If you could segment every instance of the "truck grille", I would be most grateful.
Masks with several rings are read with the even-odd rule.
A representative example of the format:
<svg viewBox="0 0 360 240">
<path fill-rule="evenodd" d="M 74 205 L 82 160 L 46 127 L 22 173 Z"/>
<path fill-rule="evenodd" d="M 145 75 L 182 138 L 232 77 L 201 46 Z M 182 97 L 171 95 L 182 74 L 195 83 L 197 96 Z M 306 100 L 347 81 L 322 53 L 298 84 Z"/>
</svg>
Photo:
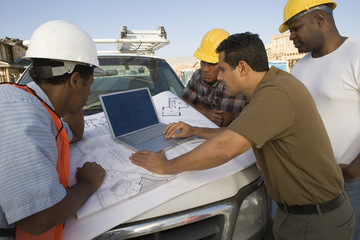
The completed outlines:
<svg viewBox="0 0 360 240">
<path fill-rule="evenodd" d="M 204 220 L 183 226 L 167 230 L 146 235 L 147 236 L 136 237 L 130 239 L 137 240 L 177 240 L 181 239 L 192 240 L 212 240 L 221 239 L 224 223 L 224 218 L 221 216 L 215 216 Z"/>
<path fill-rule="evenodd" d="M 98 236 L 93 240 L 119 240 L 123 239 L 140 240 L 224 240 L 237 239 L 233 235 L 235 224 L 240 207 L 244 199 L 249 195 L 260 188 L 264 188 L 263 184 L 263 180 L 259 178 L 239 191 L 237 195 L 231 198 L 197 208 L 178 213 L 156 218 L 144 220 L 136 222 L 122 224 Z M 264 224 L 263 232 L 268 226 L 268 224 Z M 251 239 L 258 239 L 258 236 L 255 236 Z"/>
</svg>

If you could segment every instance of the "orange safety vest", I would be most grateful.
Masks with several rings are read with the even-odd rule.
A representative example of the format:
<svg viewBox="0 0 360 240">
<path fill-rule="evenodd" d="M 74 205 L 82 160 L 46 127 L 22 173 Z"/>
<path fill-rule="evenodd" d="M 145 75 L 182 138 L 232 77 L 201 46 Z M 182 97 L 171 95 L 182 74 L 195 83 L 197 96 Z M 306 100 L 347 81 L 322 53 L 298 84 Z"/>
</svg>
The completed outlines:
<svg viewBox="0 0 360 240">
<path fill-rule="evenodd" d="M 60 183 L 62 184 L 64 188 L 68 188 L 69 176 L 69 144 L 68 137 L 64 128 L 61 120 L 57 113 L 40 98 L 36 94 L 33 90 L 24 85 L 10 84 L 13 86 L 23 89 L 27 91 L 34 96 L 37 97 L 44 106 L 48 111 L 52 118 L 55 125 L 59 132 L 55 139 L 56 139 L 57 148 L 58 152 L 56 169 L 58 174 Z M 24 231 L 18 226 L 16 228 L 16 232 L 15 239 L 18 240 L 28 239 L 31 240 L 50 240 L 52 239 L 57 240 L 62 239 L 62 234 L 64 223 L 62 223 L 50 229 L 43 234 L 36 236 L 28 233 Z"/>
</svg>

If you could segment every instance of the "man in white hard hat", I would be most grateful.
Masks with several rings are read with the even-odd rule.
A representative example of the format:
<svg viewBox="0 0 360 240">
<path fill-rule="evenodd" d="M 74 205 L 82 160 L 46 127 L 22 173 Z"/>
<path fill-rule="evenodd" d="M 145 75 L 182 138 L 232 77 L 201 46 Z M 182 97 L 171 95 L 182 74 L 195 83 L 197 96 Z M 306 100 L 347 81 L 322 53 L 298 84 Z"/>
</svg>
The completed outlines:
<svg viewBox="0 0 360 240">
<path fill-rule="evenodd" d="M 342 169 L 345 182 L 344 188 L 352 204 L 356 219 L 353 239 L 360 240 L 360 116 L 360 39 L 349 38 L 339 35 L 332 12 L 338 4 L 330 0 L 288 0 L 284 10 L 284 22 L 279 28 L 280 33 L 290 29 L 290 38 L 300 53 L 309 53 L 298 61 L 290 72 L 305 84 L 313 96 L 330 138 L 337 162 Z M 342 4 L 348 4 L 344 0 Z"/>
<path fill-rule="evenodd" d="M 100 71 L 95 45 L 89 35 L 77 26 L 67 22 L 58 20 L 45 23 L 37 28 L 32 35 L 25 57 L 31 59 L 33 63 L 30 74 L 34 81 L 26 85 L 6 84 L 0 85 L 0 118 L 1 124 L 0 137 L 2 141 L 0 149 L 0 237 L 14 237 L 18 239 L 61 239 L 64 221 L 73 216 L 83 204 L 100 186 L 105 176 L 105 170 L 95 162 L 86 162 L 76 173 L 77 184 L 68 187 L 69 175 L 69 142 L 76 142 L 82 139 L 84 128 L 82 109 L 87 100 L 93 80 L 93 74 L 94 70 Z"/>
<path fill-rule="evenodd" d="M 216 124 L 221 127 L 227 126 L 241 111 L 245 102 L 245 98 L 243 95 L 235 96 L 229 96 L 221 82 L 217 80 L 219 70 L 217 65 L 218 59 L 218 55 L 216 52 L 216 48 L 222 40 L 229 36 L 229 33 L 223 29 L 214 28 L 205 34 L 202 40 L 200 47 L 195 51 L 194 56 L 200 60 L 200 69 L 194 72 L 186 87 L 185 87 L 179 97 L 196 109 Z"/>
<path fill-rule="evenodd" d="M 269 68 L 265 47 L 258 35 L 247 32 L 230 36 L 220 44 L 217 50 L 219 54 L 219 80 L 224 82 L 228 93 L 233 96 L 242 93 L 250 100 L 237 118 L 226 128 L 206 128 L 192 127 L 182 122 L 170 124 L 166 129 L 166 137 L 182 137 L 194 135 L 209 139 L 192 151 L 171 160 L 167 160 L 164 152 L 158 152 L 140 151 L 133 154 L 130 158 L 133 163 L 156 173 L 165 174 L 206 169 L 221 165 L 252 148 L 265 183 L 272 198 L 279 203 L 279 210 L 273 225 L 275 239 L 304 240 L 310 239 L 323 240 L 349 240 L 353 231 L 354 217 L 350 203 L 343 192 L 343 180 L 340 169 L 336 163 L 327 133 L 310 93 L 304 85 L 292 75 L 275 67 Z"/>
</svg>

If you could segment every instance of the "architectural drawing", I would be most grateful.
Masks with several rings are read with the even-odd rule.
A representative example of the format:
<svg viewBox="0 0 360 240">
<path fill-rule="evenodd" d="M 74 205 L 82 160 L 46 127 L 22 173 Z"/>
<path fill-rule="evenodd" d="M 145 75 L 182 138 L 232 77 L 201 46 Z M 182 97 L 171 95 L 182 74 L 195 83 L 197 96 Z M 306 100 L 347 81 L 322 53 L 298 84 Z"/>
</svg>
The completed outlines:
<svg viewBox="0 0 360 240">
<path fill-rule="evenodd" d="M 147 191 L 176 179 L 179 175 L 160 175 L 152 173 L 131 163 L 129 157 L 134 151 L 114 141 L 109 129 L 104 112 L 85 117 L 85 130 L 83 140 L 73 145 L 77 147 L 70 147 L 70 175 L 69 186 L 73 185 L 76 181 L 76 169 L 81 166 L 86 162 L 96 162 L 102 166 L 106 171 L 106 175 L 102 186 L 88 200 L 79 210 L 76 215 L 79 220 L 107 208 L 113 205 L 127 200 Z M 183 101 L 173 94 L 169 92 L 165 92 L 154 98 L 155 105 L 160 106 L 157 109 L 161 122 L 167 123 L 181 120 L 194 125 L 199 124 L 203 121 L 210 126 L 211 122 L 196 111 Z M 184 153 L 189 151 L 205 140 L 195 139 L 166 151 L 167 158 L 171 159 Z"/>
<path fill-rule="evenodd" d="M 138 194 L 149 190 L 159 185 L 167 182 L 175 177 L 171 175 L 157 175 L 135 165 L 130 162 L 129 157 L 133 151 L 120 144 L 116 143 L 109 134 L 109 130 L 107 125 L 102 125 L 103 118 L 98 116 L 99 125 L 98 126 L 96 118 L 92 118 L 92 126 L 85 136 L 84 140 L 76 144 L 76 148 L 71 148 L 70 151 L 72 175 L 75 176 L 76 168 L 81 166 L 86 161 L 99 163 L 106 171 L 106 175 L 102 185 L 88 200 L 84 205 L 77 213 L 77 218 L 80 219 L 108 207 L 137 195 Z M 70 178 L 70 184 L 76 181 L 74 178 Z"/>
<path fill-rule="evenodd" d="M 167 116 L 181 116 L 181 109 L 184 108 L 189 108 L 189 105 L 187 104 L 183 101 L 178 98 L 169 98 L 168 101 L 168 106 L 163 106 L 162 109 L 162 116 L 166 117 Z"/>
<path fill-rule="evenodd" d="M 101 204 L 101 208 L 105 208 L 119 202 L 132 197 L 140 193 L 144 192 L 153 188 L 168 181 L 169 177 L 165 177 L 155 176 L 151 174 L 131 172 L 123 172 L 118 170 L 110 169 L 106 169 L 106 178 L 103 185 L 109 187 L 105 188 L 100 188 L 96 193 L 98 200 Z"/>
</svg>

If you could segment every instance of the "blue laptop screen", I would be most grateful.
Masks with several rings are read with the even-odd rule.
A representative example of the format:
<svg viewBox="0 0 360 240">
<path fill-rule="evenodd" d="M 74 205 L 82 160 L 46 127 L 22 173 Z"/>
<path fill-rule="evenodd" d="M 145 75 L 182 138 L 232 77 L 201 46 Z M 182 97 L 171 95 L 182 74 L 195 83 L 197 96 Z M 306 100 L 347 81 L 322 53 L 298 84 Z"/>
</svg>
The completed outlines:
<svg viewBox="0 0 360 240">
<path fill-rule="evenodd" d="M 158 123 L 158 119 L 149 94 L 147 89 L 138 90 L 126 92 L 121 92 L 114 94 L 102 96 L 102 100 L 107 112 L 108 118 L 112 127 L 115 137 L 117 137 L 130 132 L 141 129 L 145 127 L 153 125 Z"/>
</svg>

